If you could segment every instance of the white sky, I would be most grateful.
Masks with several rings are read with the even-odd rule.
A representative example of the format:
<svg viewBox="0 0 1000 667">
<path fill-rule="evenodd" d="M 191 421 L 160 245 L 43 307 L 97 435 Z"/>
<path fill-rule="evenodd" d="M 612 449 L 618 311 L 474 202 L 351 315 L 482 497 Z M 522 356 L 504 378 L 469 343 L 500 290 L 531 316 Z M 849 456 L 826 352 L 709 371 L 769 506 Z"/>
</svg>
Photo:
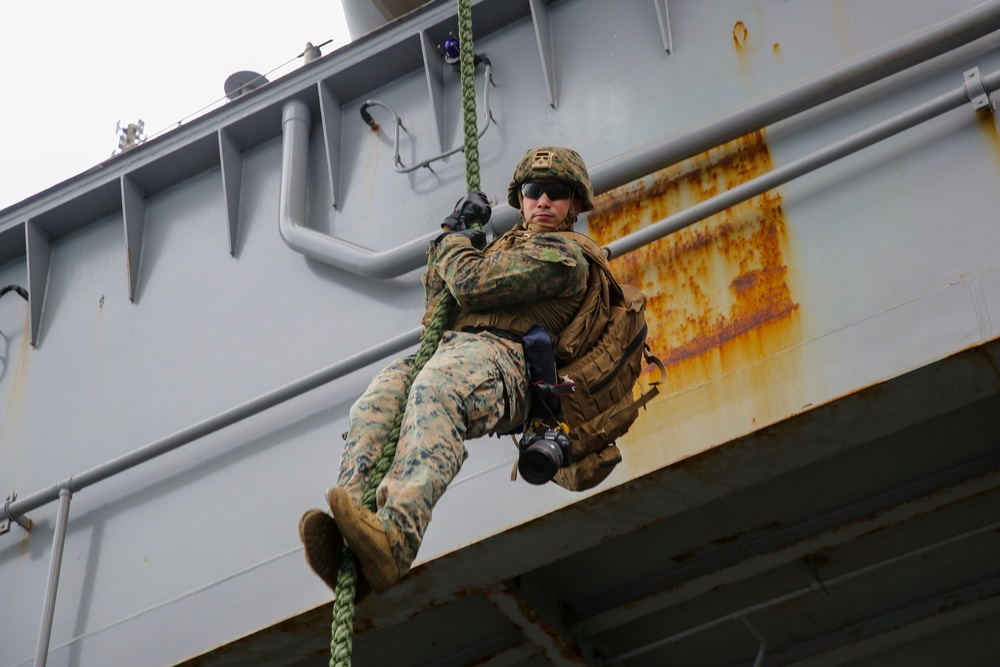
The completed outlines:
<svg viewBox="0 0 1000 667">
<path fill-rule="evenodd" d="M 146 137 L 175 126 L 179 120 L 224 97 L 223 83 L 230 74 L 244 69 L 266 74 L 290 60 L 294 61 L 267 76 L 271 81 L 303 64 L 298 58 L 307 41 L 317 45 L 330 39 L 334 40 L 322 49 L 324 56 L 350 41 L 340 0 L 282 0 L 278 2 L 239 2 L 235 0 L 174 0 L 170 2 L 112 2 L 108 0 L 0 0 L 0 59 L 3 75 L 0 91 L 0 210 L 103 162 L 118 148 L 117 125 L 144 119 Z"/>
</svg>

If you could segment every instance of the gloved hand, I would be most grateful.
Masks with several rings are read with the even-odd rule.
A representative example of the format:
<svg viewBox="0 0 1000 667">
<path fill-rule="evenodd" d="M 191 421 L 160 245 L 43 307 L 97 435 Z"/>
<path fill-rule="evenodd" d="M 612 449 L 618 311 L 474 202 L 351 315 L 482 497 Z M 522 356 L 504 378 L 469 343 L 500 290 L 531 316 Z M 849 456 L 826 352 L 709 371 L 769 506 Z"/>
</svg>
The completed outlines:
<svg viewBox="0 0 1000 667">
<path fill-rule="evenodd" d="M 444 237 L 451 235 L 460 235 L 465 236 L 470 239 L 471 245 L 478 250 L 483 250 L 487 245 L 487 234 L 480 229 L 463 229 L 454 231 L 446 231 L 437 237 L 433 242 L 435 246 L 439 244 Z"/>
<path fill-rule="evenodd" d="M 481 225 L 485 225 L 491 217 L 491 208 L 485 193 L 474 191 L 466 194 L 456 203 L 454 211 L 442 221 L 442 228 L 459 231 L 468 229 L 470 224 L 478 220 Z"/>
</svg>

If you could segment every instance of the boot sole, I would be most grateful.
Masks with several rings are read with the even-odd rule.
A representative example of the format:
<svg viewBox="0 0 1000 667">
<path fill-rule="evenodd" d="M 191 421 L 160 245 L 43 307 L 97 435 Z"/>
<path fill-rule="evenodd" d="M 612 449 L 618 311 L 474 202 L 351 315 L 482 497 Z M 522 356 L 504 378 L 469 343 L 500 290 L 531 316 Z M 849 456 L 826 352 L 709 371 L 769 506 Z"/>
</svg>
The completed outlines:
<svg viewBox="0 0 1000 667">
<path fill-rule="evenodd" d="M 313 508 L 303 515 L 299 523 L 299 537 L 305 548 L 305 557 L 308 565 L 332 591 L 336 591 L 341 556 L 345 542 L 335 521 L 327 513 Z M 355 602 L 360 602 L 370 594 L 371 588 L 364 580 L 358 580 L 356 588 Z"/>
<path fill-rule="evenodd" d="M 393 557 L 373 542 L 370 535 L 371 529 L 365 525 L 359 516 L 353 502 L 347 492 L 337 487 L 332 487 L 326 495 L 341 533 L 359 562 L 364 578 L 375 592 L 382 593 L 392 587 L 400 578 L 397 565 Z"/>
<path fill-rule="evenodd" d="M 305 557 L 308 565 L 324 582 L 332 590 L 336 589 L 343 539 L 335 521 L 329 515 L 319 510 L 313 509 L 306 512 L 299 521 L 299 537 L 305 548 Z"/>
</svg>

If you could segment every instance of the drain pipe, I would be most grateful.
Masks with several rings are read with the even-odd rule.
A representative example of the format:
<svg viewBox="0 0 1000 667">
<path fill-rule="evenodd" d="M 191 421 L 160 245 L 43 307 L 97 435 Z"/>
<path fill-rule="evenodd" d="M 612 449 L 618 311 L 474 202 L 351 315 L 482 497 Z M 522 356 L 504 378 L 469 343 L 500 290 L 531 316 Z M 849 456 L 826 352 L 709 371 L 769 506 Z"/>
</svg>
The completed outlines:
<svg viewBox="0 0 1000 667">
<path fill-rule="evenodd" d="M 308 107 L 301 101 L 293 100 L 284 105 L 282 117 L 282 170 L 279 197 L 279 231 L 286 244 L 303 255 L 363 277 L 382 279 L 396 277 L 424 265 L 426 248 L 432 239 L 440 234 L 440 229 L 386 251 L 376 251 L 327 235 L 306 227 L 306 190 L 308 158 L 308 141 L 311 121 Z"/>
<path fill-rule="evenodd" d="M 55 605 L 68 522 L 69 508 L 73 493 L 67 488 L 63 487 L 59 491 L 59 502 L 54 530 L 53 543 L 43 605 L 43 610 L 35 656 L 34 667 L 45 667 L 47 662 L 53 622 Z"/>
<path fill-rule="evenodd" d="M 834 99 L 945 53 L 1000 29 L 1000 0 L 991 0 L 963 13 L 823 72 L 674 135 L 624 154 L 590 171 L 595 194 L 601 194 L 683 160 Z M 424 250 L 436 231 L 387 251 L 374 251 L 330 236 L 305 227 L 307 162 L 310 119 L 308 108 L 300 101 L 286 103 L 283 114 L 283 146 L 279 225 L 282 237 L 289 246 L 308 257 L 360 276 L 379 279 L 391 278 L 424 266 Z M 518 222 L 518 212 L 505 204 L 494 209 L 490 224 L 496 234 L 506 232 Z"/>
</svg>

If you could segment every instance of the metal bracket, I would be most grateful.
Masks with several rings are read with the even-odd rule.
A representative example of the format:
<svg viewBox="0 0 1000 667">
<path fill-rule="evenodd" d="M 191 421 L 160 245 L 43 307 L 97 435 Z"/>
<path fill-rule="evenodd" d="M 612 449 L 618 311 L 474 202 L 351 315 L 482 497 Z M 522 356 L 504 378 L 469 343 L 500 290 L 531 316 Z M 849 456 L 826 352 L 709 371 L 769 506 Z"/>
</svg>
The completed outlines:
<svg viewBox="0 0 1000 667">
<path fill-rule="evenodd" d="M 37 347 L 40 340 L 40 328 L 47 283 L 51 253 L 49 238 L 31 218 L 25 221 L 25 243 L 28 274 L 28 287 L 30 319 L 30 341 L 32 346 Z"/>
<path fill-rule="evenodd" d="M 964 72 L 964 85 L 966 93 L 972 103 L 975 111 L 979 111 L 985 109 L 989 109 L 990 113 L 994 112 L 996 108 L 994 103 L 990 97 L 990 91 L 986 88 L 985 83 L 982 78 L 978 66 L 972 69 Z"/>
<path fill-rule="evenodd" d="M 553 109 L 557 107 L 557 100 L 555 76 L 554 54 L 552 44 L 550 21 L 547 7 L 543 0 L 529 0 L 529 4 L 542 68 L 542 72 L 549 98 L 550 105 Z"/>
<path fill-rule="evenodd" d="M 25 530 L 30 532 L 33 525 L 32 521 L 23 516 L 11 516 L 8 510 L 9 505 L 15 501 L 17 497 L 16 491 L 6 498 L 4 505 L 4 515 L 5 519 L 0 524 L 0 536 L 10 531 L 12 522 L 18 524 Z"/>
<path fill-rule="evenodd" d="M 671 33 L 667 0 L 654 0 L 654 3 L 657 15 L 665 52 L 669 55 L 673 52 L 672 35 Z"/>
</svg>

